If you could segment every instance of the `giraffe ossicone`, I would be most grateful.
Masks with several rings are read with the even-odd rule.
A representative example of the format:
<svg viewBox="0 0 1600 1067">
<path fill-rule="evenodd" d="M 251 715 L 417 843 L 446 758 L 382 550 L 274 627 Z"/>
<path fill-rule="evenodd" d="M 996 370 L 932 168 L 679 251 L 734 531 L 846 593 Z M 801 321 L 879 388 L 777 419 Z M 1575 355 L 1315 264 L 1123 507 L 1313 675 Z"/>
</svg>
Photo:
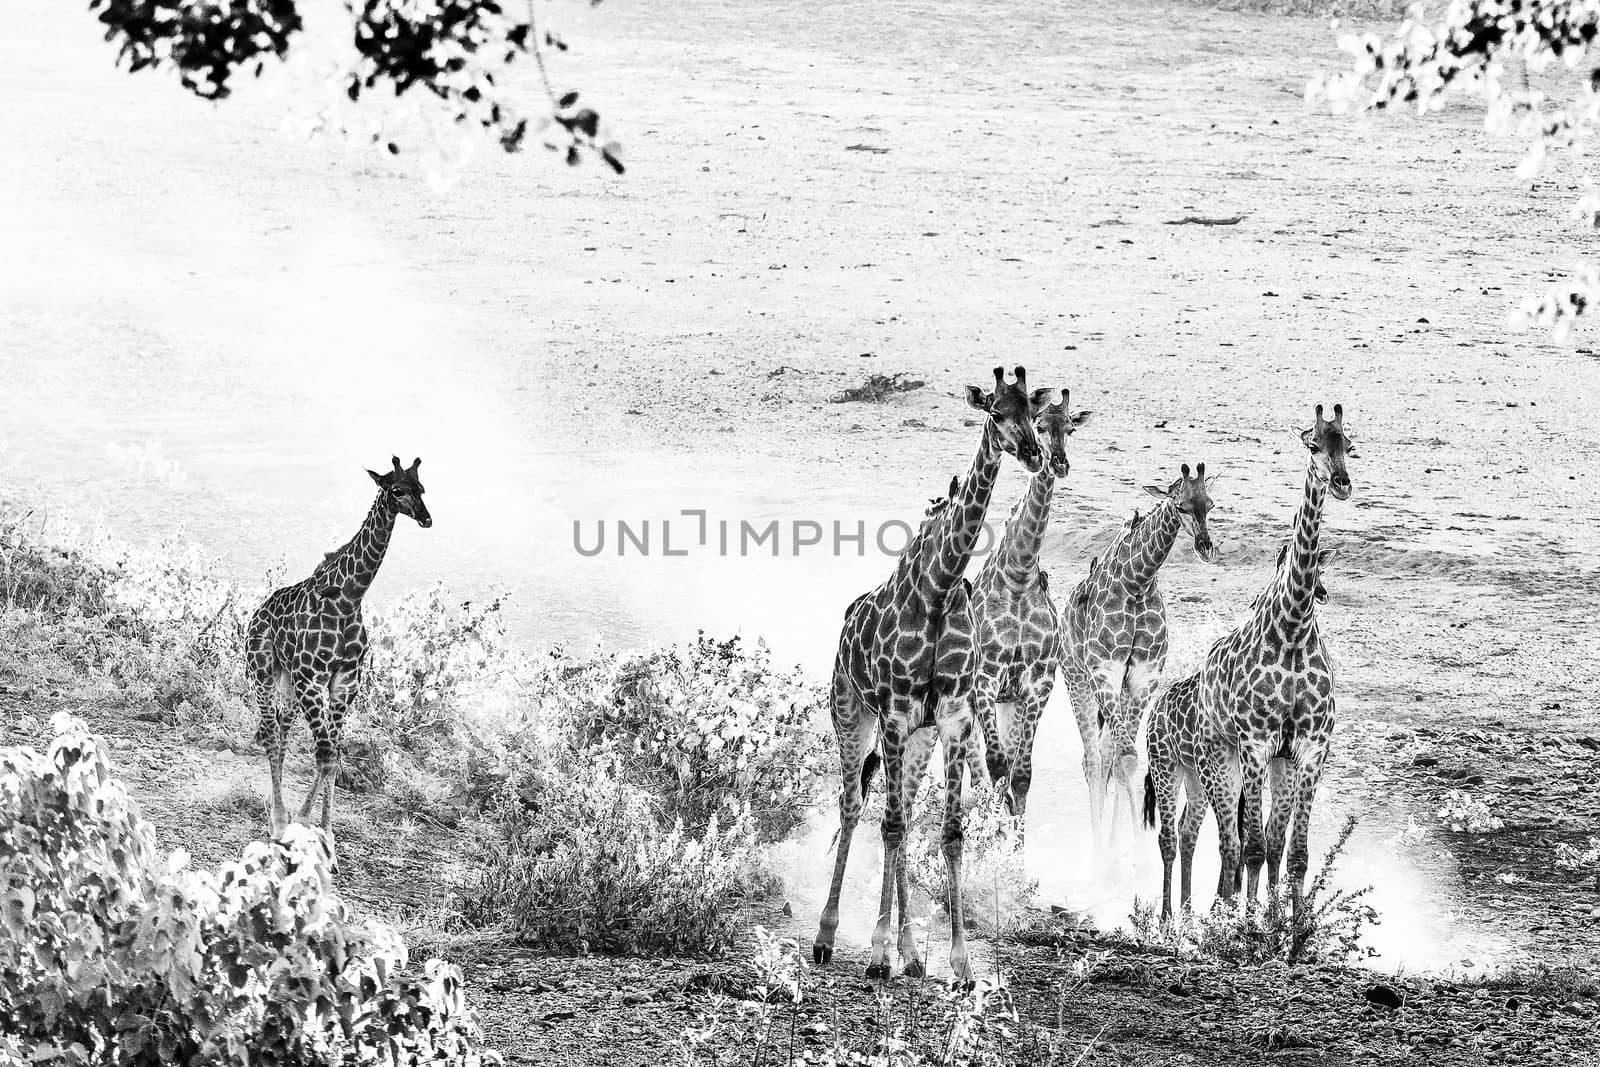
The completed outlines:
<svg viewBox="0 0 1600 1067">
<path fill-rule="evenodd" d="M 343 719 L 359 683 L 367 642 L 360 606 L 384 559 L 398 515 L 406 515 L 425 528 L 433 523 L 423 500 L 419 458 L 406 468 L 393 456 L 391 472 L 368 472 L 379 490 L 357 535 L 339 549 L 326 555 L 307 579 L 272 592 L 251 616 L 246 635 L 246 667 L 260 713 L 257 738 L 267 752 L 271 786 L 270 822 L 274 836 L 281 836 L 289 823 L 282 796 L 282 763 L 288 733 L 300 713 L 307 719 L 313 739 L 316 770 L 298 817 L 307 819 L 318 796 L 322 797 L 321 826 L 331 837 L 333 797 Z"/>
</svg>

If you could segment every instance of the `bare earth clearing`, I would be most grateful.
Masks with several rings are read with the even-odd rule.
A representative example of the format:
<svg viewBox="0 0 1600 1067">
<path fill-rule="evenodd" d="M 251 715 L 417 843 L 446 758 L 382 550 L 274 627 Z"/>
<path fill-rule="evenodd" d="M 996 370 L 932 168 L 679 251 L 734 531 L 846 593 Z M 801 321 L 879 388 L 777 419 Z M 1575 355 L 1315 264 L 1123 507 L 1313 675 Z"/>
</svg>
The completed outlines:
<svg viewBox="0 0 1600 1067">
<path fill-rule="evenodd" d="M 1591 880 L 1551 865 L 1555 842 L 1579 843 L 1600 826 L 1600 671 L 1592 652 L 1595 589 L 1600 588 L 1598 360 L 1504 328 L 1515 301 L 1576 260 L 1585 241 L 1551 229 L 1578 190 L 1558 166 L 1529 194 L 1513 146 L 1486 139 L 1476 106 L 1365 127 L 1304 109 L 1305 78 L 1340 61 L 1326 24 L 1156 5 L 1008 4 L 972 11 L 947 2 L 735 4 L 693 1 L 562 11 L 572 79 L 620 126 L 632 171 L 616 182 L 533 158 L 481 158 L 447 199 L 373 156 L 358 167 L 279 138 L 272 104 L 248 98 L 212 114 L 153 77 L 115 74 L 82 13 L 41 15 L 44 49 L 0 40 L 10 105 L 0 117 L 0 178 L 18 206 L 0 225 L 0 246 L 23 250 L 0 268 L 0 411 L 25 449 L 53 453 L 48 434 L 96 440 L 97 426 L 54 367 L 140 350 L 129 385 L 172 389 L 179 411 L 205 407 L 217 359 L 244 352 L 235 382 L 319 448 L 317 366 L 403 303 L 438 328 L 411 345 L 388 330 L 403 417 L 423 417 L 443 375 L 503 400 L 474 449 L 515 416 L 542 446 L 624 462 L 637 449 L 681 465 L 730 464 L 751 482 L 780 481 L 795 501 L 842 482 L 910 509 L 967 463 L 972 442 L 958 390 L 996 363 L 1022 363 L 1099 414 L 1075 445 L 1045 560 L 1063 589 L 1138 499 L 1134 488 L 1199 459 L 1221 474 L 1213 523 L 1224 563 L 1208 570 L 1178 552 L 1164 575 L 1182 669 L 1257 589 L 1290 517 L 1305 462 L 1291 438 L 1317 402 L 1342 401 L 1359 449 L 1352 502 L 1327 508 L 1328 538 L 1340 546 L 1324 628 L 1339 660 L 1340 737 L 1328 789 L 1381 834 L 1432 817 L 1446 788 L 1499 792 L 1505 832 L 1441 836 L 1453 857 L 1431 861 L 1441 907 L 1527 947 L 1532 961 L 1594 968 L 1600 956 L 1600 903 Z M 1445 977 L 1394 981 L 1412 1000 L 1397 1013 L 1366 1004 L 1371 974 L 1216 969 L 1118 950 L 1084 980 L 1071 973 L 1088 942 L 1063 936 L 1062 944 L 1003 950 L 1021 1010 L 1031 1022 L 1096 1048 L 1085 1063 L 1245 1062 L 1292 1051 L 1323 1062 L 1502 1062 L 1513 1052 L 1566 1064 L 1596 1047 L 1595 995 L 1457 991 Z M 740 964 L 540 959 L 500 945 L 455 945 L 494 1039 L 515 1060 L 653 1063 L 715 988 L 741 989 Z M 65 705 L 90 715 L 170 845 L 212 864 L 263 831 L 261 810 L 228 799 L 233 782 L 264 782 L 260 755 L 196 749 L 126 707 L 81 708 L 69 695 L 5 692 L 3 725 Z M 409 824 L 358 799 L 343 801 L 341 872 L 357 902 L 419 930 L 438 907 L 456 844 L 448 828 Z M 370 240 L 369 255 L 406 280 L 368 305 L 334 305 L 335 341 L 296 328 L 295 288 L 273 271 L 326 270 L 305 235 L 331 222 Z M 809 1018 L 866 1031 L 877 1011 L 856 959 L 844 952 L 804 1010 Z M 928 379 L 930 386 L 873 406 L 826 402 L 873 371 Z M 554 560 L 540 581 L 569 566 L 564 532 L 515 549 Z M 812 610 L 828 646 L 851 591 Z M 1261 1036 L 1287 1018 L 1305 1047 L 1284 1049 Z M 751 917 L 808 937 L 815 915 Z M 1011 469 L 996 498 L 1008 508 L 1022 481 Z M 44 114 L 59 115 L 59 141 L 39 141 Z M 933 997 L 935 989 L 893 984 L 895 998 Z M 752 631 L 785 604 L 752 605 Z M 57 83 L 53 46 L 75 80 Z"/>
</svg>

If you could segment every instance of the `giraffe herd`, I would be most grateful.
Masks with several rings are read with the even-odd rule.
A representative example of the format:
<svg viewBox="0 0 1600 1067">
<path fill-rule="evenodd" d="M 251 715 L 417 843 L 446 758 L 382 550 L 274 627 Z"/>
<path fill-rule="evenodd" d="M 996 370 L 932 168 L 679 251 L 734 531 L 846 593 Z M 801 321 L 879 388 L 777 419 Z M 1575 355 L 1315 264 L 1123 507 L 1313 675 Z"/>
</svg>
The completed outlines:
<svg viewBox="0 0 1600 1067">
<path fill-rule="evenodd" d="M 1255 898 L 1263 865 L 1274 888 L 1286 848 L 1296 921 L 1300 918 L 1311 804 L 1329 749 L 1334 717 L 1333 680 L 1314 605 L 1326 596 L 1319 575 L 1330 554 L 1319 542 L 1324 498 L 1349 499 L 1351 445 L 1338 404 L 1301 436 L 1311 456 L 1292 536 L 1246 622 L 1212 646 L 1200 670 L 1161 689 L 1168 650 L 1167 621 L 1157 575 L 1183 533 L 1202 562 L 1217 559 L 1207 522 L 1212 502 L 1204 463 L 1184 464 L 1170 485 L 1144 487 L 1159 503 L 1128 521 L 1058 609 L 1039 556 L 1057 484 L 1068 475 L 1067 441 L 1092 415 L 1070 409 L 1070 392 L 1030 387 L 1020 365 L 1009 380 L 998 366 L 992 391 L 968 385 L 965 399 L 984 419 L 970 470 L 930 505 L 887 580 L 852 602 L 845 613 L 828 695 L 840 755 L 840 819 L 832 878 L 812 950 L 817 964 L 832 960 L 847 861 L 867 790 L 880 766 L 885 784 L 882 882 L 867 977 L 888 978 L 891 934 L 906 975 L 925 974 L 911 920 L 905 846 L 908 818 L 937 740 L 941 743 L 945 786 L 941 847 L 949 875 L 950 965 L 958 981 L 971 981 L 962 907 L 963 772 L 1001 784 L 1019 824 L 1025 819 L 1035 733 L 1060 671 L 1079 724 L 1093 838 L 1100 848 L 1119 806 L 1133 819 L 1140 727 L 1148 720 L 1144 821 L 1160 825 L 1164 917 L 1171 915 L 1171 869 L 1181 847 L 1181 905 L 1188 906 L 1195 837 L 1208 807 L 1217 817 L 1222 861 L 1217 894 L 1229 900 L 1247 883 L 1246 906 Z M 359 679 L 367 642 L 361 608 L 401 514 L 430 527 L 416 460 L 406 469 L 394 456 L 390 472 L 370 474 L 379 491 L 359 532 L 300 582 L 273 592 L 249 620 L 245 656 L 261 714 L 258 737 L 269 757 L 272 832 L 281 836 L 288 821 L 282 795 L 284 740 L 298 713 L 308 718 L 314 742 L 315 774 L 299 815 L 307 819 L 320 796 L 322 829 L 330 832 L 341 726 Z M 971 582 L 966 577 L 1006 454 L 1032 475 L 995 548 Z M 1010 722 L 1002 726 L 1000 705 L 1011 704 Z M 1188 797 L 1180 820 L 1176 809 L 1180 790 Z"/>
<path fill-rule="evenodd" d="M 1262 865 L 1275 887 L 1286 841 L 1295 921 L 1300 923 L 1311 803 L 1327 756 L 1333 723 L 1332 673 L 1316 624 L 1315 603 L 1326 597 L 1319 575 L 1329 553 L 1319 545 L 1323 500 L 1351 495 L 1346 461 L 1352 452 L 1340 405 L 1301 436 L 1311 458 L 1294 532 L 1248 621 L 1214 645 L 1200 670 L 1161 689 L 1168 647 L 1167 620 L 1156 577 L 1183 531 L 1207 564 L 1218 557 L 1206 523 L 1212 504 L 1204 463 L 1184 464 L 1172 484 L 1145 488 L 1160 503 L 1130 519 L 1057 610 L 1039 559 L 1056 483 L 1069 472 L 1065 441 L 1091 414 L 1070 411 L 1068 391 L 1028 390 L 1023 366 L 1009 384 L 997 367 L 993 393 L 969 385 L 968 402 L 986 415 L 973 467 L 945 499 L 936 500 L 889 579 L 846 609 L 832 681 L 832 716 L 841 756 L 840 824 L 832 881 L 813 947 L 815 963 L 831 961 L 850 844 L 874 770 L 884 766 L 883 882 L 867 977 L 889 977 L 888 944 L 898 916 L 898 952 L 909 977 L 926 973 L 910 923 L 904 848 L 906 820 L 936 739 L 944 745 L 945 793 L 941 842 L 949 873 L 950 967 L 959 982 L 970 982 L 961 882 L 963 769 L 1003 784 L 1019 824 L 1025 817 L 1035 731 L 1060 669 L 1080 728 L 1095 843 L 1104 845 L 1108 802 L 1134 818 L 1139 729 L 1149 719 L 1144 817 L 1161 820 L 1164 919 L 1171 916 L 1170 886 L 1179 790 L 1189 797 L 1181 819 L 1183 905 L 1188 906 L 1195 837 L 1208 806 L 1218 819 L 1222 865 L 1218 893 L 1231 900 L 1248 874 L 1247 909 L 1256 895 Z M 1032 474 L 999 542 L 971 583 L 963 576 L 1005 452 Z M 999 704 L 1014 706 L 1009 729 L 1001 729 Z M 1263 826 L 1262 809 L 1269 777 L 1271 810 Z"/>
</svg>

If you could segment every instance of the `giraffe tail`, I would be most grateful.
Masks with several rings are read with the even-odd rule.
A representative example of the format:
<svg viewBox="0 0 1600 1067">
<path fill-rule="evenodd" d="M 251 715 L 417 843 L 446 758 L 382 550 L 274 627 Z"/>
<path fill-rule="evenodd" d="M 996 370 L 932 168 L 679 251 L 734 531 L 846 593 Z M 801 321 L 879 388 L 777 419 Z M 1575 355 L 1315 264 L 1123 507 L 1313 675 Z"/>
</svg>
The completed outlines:
<svg viewBox="0 0 1600 1067">
<path fill-rule="evenodd" d="M 860 782 L 862 796 L 865 797 L 869 791 L 872 779 L 881 761 L 881 757 L 878 751 L 874 749 L 868 752 L 862 764 Z"/>
<path fill-rule="evenodd" d="M 1144 791 L 1142 811 L 1144 825 L 1148 828 L 1154 828 L 1156 824 L 1156 794 L 1152 774 L 1148 769 L 1144 779 Z"/>
</svg>

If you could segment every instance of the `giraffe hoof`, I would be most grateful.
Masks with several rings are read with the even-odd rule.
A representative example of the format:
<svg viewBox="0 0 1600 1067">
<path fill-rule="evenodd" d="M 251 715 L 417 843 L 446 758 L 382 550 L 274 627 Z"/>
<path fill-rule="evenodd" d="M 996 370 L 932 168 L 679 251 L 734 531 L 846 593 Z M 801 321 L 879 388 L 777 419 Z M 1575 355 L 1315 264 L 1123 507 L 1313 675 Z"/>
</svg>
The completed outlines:
<svg viewBox="0 0 1600 1067">
<path fill-rule="evenodd" d="M 904 977 L 912 979 L 919 979 L 925 977 L 926 971 L 923 961 L 915 959 L 913 959 L 906 963 L 903 971 Z"/>
<path fill-rule="evenodd" d="M 868 980 L 882 980 L 886 981 L 890 976 L 890 969 L 887 963 L 874 962 L 869 965 L 866 970 L 866 976 Z"/>
<path fill-rule="evenodd" d="M 813 943 L 813 960 L 816 965 L 826 965 L 832 962 L 833 954 L 833 946 L 819 943 Z"/>
</svg>

